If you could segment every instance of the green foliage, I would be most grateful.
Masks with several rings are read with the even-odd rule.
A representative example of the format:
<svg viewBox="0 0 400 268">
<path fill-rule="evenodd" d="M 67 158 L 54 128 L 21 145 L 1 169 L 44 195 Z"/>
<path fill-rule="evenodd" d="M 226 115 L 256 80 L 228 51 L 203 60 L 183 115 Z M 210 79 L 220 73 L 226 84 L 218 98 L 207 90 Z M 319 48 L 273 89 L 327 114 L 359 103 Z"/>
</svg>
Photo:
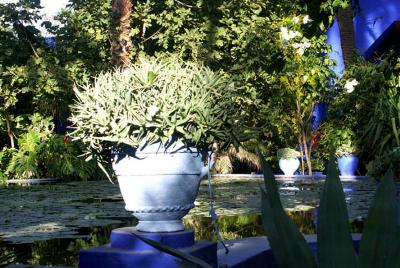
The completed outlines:
<svg viewBox="0 0 400 268">
<path fill-rule="evenodd" d="M 45 177 L 54 177 L 68 179 L 78 179 L 85 180 L 99 176 L 103 178 L 97 168 L 95 161 L 91 161 L 87 162 L 83 159 L 78 157 L 80 152 L 82 152 L 82 144 L 68 141 L 64 136 L 41 132 L 35 130 L 31 130 L 26 133 L 18 140 L 19 149 L 5 149 L 0 155 L 0 159 L 4 161 L 6 169 L 2 174 L 9 179 L 25 179 Z"/>
<path fill-rule="evenodd" d="M 398 94 L 400 86 L 400 69 L 398 53 L 391 52 L 383 57 L 378 64 L 371 63 L 359 57 L 355 57 L 352 63 L 348 65 L 342 79 L 338 81 L 332 93 L 329 114 L 327 122 L 322 128 L 323 134 L 322 142 L 325 152 L 331 143 L 340 151 L 349 153 L 356 152 L 360 157 L 362 163 L 367 163 L 368 172 L 378 179 L 393 162 L 386 159 L 391 153 L 393 147 L 397 147 L 400 142 L 398 134 L 400 127 L 400 100 Z M 398 176 L 396 168 L 395 169 L 396 178 Z"/>
<path fill-rule="evenodd" d="M 340 157 L 345 155 L 356 154 L 358 151 L 358 147 L 357 143 L 360 139 L 358 135 L 352 130 L 351 126 L 347 126 L 340 124 L 336 124 L 336 119 L 335 122 L 329 121 L 325 123 L 321 126 L 321 132 L 323 133 L 323 137 L 320 143 L 323 151 L 325 151 L 325 158 L 328 159 L 327 151 L 330 146 L 334 146 L 336 156 Z"/>
<path fill-rule="evenodd" d="M 326 44 L 326 38 L 324 35 L 307 37 L 305 34 L 310 26 L 308 15 L 300 15 L 283 18 L 280 30 L 280 38 L 283 54 L 284 66 L 282 70 L 279 74 L 279 82 L 280 92 L 274 96 L 276 108 L 279 112 L 280 123 L 287 124 L 290 128 L 292 136 L 297 136 L 296 143 L 301 147 L 301 154 L 306 156 L 307 166 L 310 176 L 312 172 L 311 156 L 313 143 L 311 142 L 313 131 L 312 125 L 314 108 L 317 103 L 325 101 L 330 91 L 329 86 L 331 80 L 334 76 L 330 68 L 334 62 L 328 58 L 327 53 L 330 49 Z"/>
<path fill-rule="evenodd" d="M 283 159 L 297 158 L 301 156 L 299 152 L 293 149 L 289 148 L 282 148 L 277 151 L 277 158 L 280 159 L 282 158 Z"/>
<path fill-rule="evenodd" d="M 391 155 L 386 153 L 382 155 L 377 155 L 373 160 L 369 161 L 366 167 L 367 172 L 366 175 L 370 177 L 375 179 L 379 179 L 383 173 L 384 175 L 385 173 L 391 165 Z"/>
<path fill-rule="evenodd" d="M 32 131 L 23 135 L 18 141 L 19 145 L 19 149 L 13 156 L 7 169 L 7 173 L 12 175 L 13 178 L 20 179 L 39 178 L 43 175 L 39 167 L 39 160 L 38 151 L 40 144 L 40 137 L 38 132 Z"/>
<path fill-rule="evenodd" d="M 16 1 L 16 3 L 0 3 L 0 65 L 4 66 L 19 65 L 24 64 L 28 58 L 32 55 L 34 49 L 40 46 L 41 38 L 40 40 L 39 32 L 33 25 L 40 18 L 39 14 L 40 10 L 40 1 L 34 0 L 24 0 L 22 1 Z"/>
<path fill-rule="evenodd" d="M 318 146 L 318 147 L 314 152 L 312 155 L 312 166 L 314 171 L 324 172 L 326 169 L 326 158 L 325 158 L 320 146 Z"/>
<path fill-rule="evenodd" d="M 348 220 L 346 204 L 332 150 L 330 157 L 328 173 L 321 196 L 317 231 L 318 235 L 318 257 L 319 267 L 358 267 L 358 260 L 361 267 L 398 267 L 400 260 L 398 253 L 400 249 L 400 208 L 396 196 L 396 189 L 393 179 L 393 174 L 389 171 L 377 189 L 374 200 L 367 217 L 363 235 L 361 242 L 359 258 L 355 255 Z M 262 188 L 262 204 L 263 222 L 275 257 L 280 267 L 316 267 L 314 262 L 299 264 L 302 259 L 307 259 L 312 254 L 306 250 L 308 246 L 299 232 L 293 229 L 287 221 L 287 217 L 280 203 L 278 191 L 272 171 L 266 161 L 263 161 L 264 177 L 267 193 Z M 293 249 L 294 241 L 299 244 Z M 292 251 L 281 254 L 289 249 Z M 264 159 L 261 154 L 260 159 Z M 291 233 L 290 237 L 286 233 Z"/>
<path fill-rule="evenodd" d="M 260 0 L 253 1 L 189 0 L 183 2 L 167 0 L 159 1 L 151 1 L 139 0 L 133 5 L 132 20 L 132 36 L 134 48 L 131 52 L 134 59 L 144 55 L 161 56 L 177 54 L 186 60 L 203 64 L 214 70 L 222 69 L 235 83 L 240 89 L 235 104 L 238 114 L 237 120 L 245 123 L 248 129 L 257 129 L 257 132 L 251 131 L 252 137 L 263 142 L 269 151 L 275 152 L 278 147 L 291 146 L 298 142 L 293 134 L 293 114 L 282 112 L 286 103 L 281 90 L 282 82 L 279 78 L 284 77 L 290 63 L 286 58 L 279 35 L 279 29 L 287 18 L 296 14 L 308 14 L 311 20 L 303 30 L 303 36 L 310 39 L 323 33 L 331 23 L 337 8 L 348 6 L 350 1 L 344 0 L 306 1 L 298 0 L 294 1 Z M 110 55 L 109 29 L 110 31 L 111 0 L 100 1 L 94 0 L 70 0 L 68 6 L 56 18 L 62 23 L 58 26 L 47 22 L 43 23 L 48 32 L 55 36 L 56 47 L 47 47 L 40 33 L 33 25 L 40 19 L 40 2 L 36 0 L 22 0 L 15 3 L 0 4 L 0 138 L 1 146 L 18 147 L 17 140 L 29 131 L 30 117 L 38 112 L 42 117 L 60 118 L 65 125 L 70 105 L 74 101 L 73 83 L 84 84 L 90 82 L 101 72 L 109 69 Z M 320 66 L 319 62 L 313 61 L 315 66 Z M 275 108 L 283 105 L 282 109 Z"/>
<path fill-rule="evenodd" d="M 56 17 L 60 22 L 61 26 L 51 26 L 48 31 L 55 35 L 57 46 L 54 51 L 54 53 L 62 66 L 67 70 L 71 77 L 78 81 L 88 81 L 90 77 L 110 67 L 110 51 L 109 32 L 110 28 L 111 0 L 102 1 L 90 0 L 85 1 L 79 0 L 72 0 L 65 10 L 64 8 Z"/>
<path fill-rule="evenodd" d="M 335 15 L 337 8 L 347 6 L 350 1 L 278 1 L 274 0 L 264 1 L 230 1 L 190 0 L 183 2 L 166 0 L 162 1 L 138 1 L 133 5 L 132 20 L 132 35 L 134 47 L 131 53 L 134 59 L 144 55 L 155 55 L 160 56 L 171 53 L 177 54 L 184 59 L 204 64 L 215 70 L 222 69 L 241 87 L 239 103 L 240 116 L 248 127 L 262 129 L 255 137 L 269 146 L 272 152 L 283 146 L 291 146 L 299 141 L 294 136 L 291 121 L 292 116 L 275 108 L 282 98 L 278 91 L 280 83 L 279 78 L 285 64 L 279 35 L 282 19 L 295 14 L 309 14 L 311 21 L 304 29 L 304 36 L 309 37 L 322 34 L 327 28 Z M 69 9 L 64 11 L 59 17 L 66 24 L 58 30 L 60 36 L 57 41 L 63 45 L 58 47 L 60 61 L 76 67 L 77 72 L 86 74 L 106 70 L 109 59 L 109 44 L 107 40 L 107 34 L 110 28 L 109 23 L 110 1 L 80 0 L 72 0 Z M 313 63 L 317 68 L 321 65 L 319 61 Z M 258 110 L 256 117 L 253 111 Z"/>
<path fill-rule="evenodd" d="M 339 140 L 335 141 L 339 146 L 342 143 L 351 143 L 357 145 L 362 142 L 365 151 L 376 151 L 373 140 L 378 137 L 381 138 L 381 133 L 363 134 L 366 132 L 374 132 L 382 127 L 375 126 L 374 129 L 368 130 L 371 126 L 368 126 L 375 112 L 373 107 L 382 101 L 382 96 L 381 92 L 385 91 L 386 78 L 379 66 L 368 62 L 360 58 L 355 58 L 352 64 L 348 65 L 342 79 L 338 82 L 333 94 L 334 94 L 333 101 L 329 104 L 331 105 L 329 118 L 330 126 L 326 135 L 330 136 L 329 132 L 337 129 L 336 133 L 331 135 L 337 136 Z M 382 113 L 385 112 L 378 109 L 375 111 L 380 114 L 374 121 L 379 118 L 383 122 L 387 121 Z M 361 139 L 366 135 L 367 139 Z"/>
<path fill-rule="evenodd" d="M 125 70 L 118 70 L 112 73 L 104 73 L 97 77 L 93 85 L 86 84 L 80 89 L 74 89 L 79 101 L 72 107 L 73 113 L 71 120 L 76 128 L 71 136 L 82 141 L 95 151 L 101 151 L 107 143 L 112 145 L 125 144 L 135 147 L 160 141 L 165 145 L 174 143 L 176 138 L 181 139 L 187 146 L 196 146 L 202 148 L 210 148 L 214 142 L 226 143 L 233 140 L 233 124 L 238 131 L 239 124 L 233 121 L 236 113 L 234 108 L 235 96 L 235 88 L 230 80 L 221 73 L 213 72 L 209 69 L 192 63 L 185 63 L 176 59 L 171 59 L 167 61 L 160 61 L 141 59 L 140 63 L 136 64 Z"/>
<path fill-rule="evenodd" d="M 17 139 L 26 132 L 32 122 L 28 119 L 37 112 L 43 117 L 54 117 L 66 112 L 68 104 L 72 101 L 72 81 L 78 76 L 72 72 L 73 66 L 67 64 L 61 54 L 46 45 L 38 29 L 33 26 L 40 18 L 40 1 L 32 0 L 25 0 L 14 3 L 0 4 L 0 49 L 1 53 L 0 60 L 0 126 L 0 140 L 9 147 L 17 147 Z M 86 73 L 80 69 L 79 74 Z M 49 21 L 44 24 L 49 25 Z"/>
<path fill-rule="evenodd" d="M 396 186 L 393 180 L 393 173 L 389 169 L 376 192 L 374 200 L 370 208 L 365 224 L 365 231 L 360 246 L 360 267 L 400 267 L 400 257 L 398 253 L 400 250 L 400 240 L 399 236 L 400 232 L 399 212 L 398 208 L 399 204 L 395 197 L 397 193 Z"/>
<path fill-rule="evenodd" d="M 1 151 L 0 152 L 0 185 L 6 184 L 7 176 L 7 169 L 9 165 L 13 155 L 16 151 L 16 149 L 12 148 L 3 147 Z"/>
<path fill-rule="evenodd" d="M 46 168 L 48 176 L 67 179 L 78 179 L 82 180 L 105 178 L 100 172 L 95 161 L 86 161 L 78 155 L 83 151 L 84 151 L 83 144 L 79 142 L 69 141 L 66 137 L 59 135 L 52 135 L 40 148 L 41 155 L 40 157 Z"/>
</svg>

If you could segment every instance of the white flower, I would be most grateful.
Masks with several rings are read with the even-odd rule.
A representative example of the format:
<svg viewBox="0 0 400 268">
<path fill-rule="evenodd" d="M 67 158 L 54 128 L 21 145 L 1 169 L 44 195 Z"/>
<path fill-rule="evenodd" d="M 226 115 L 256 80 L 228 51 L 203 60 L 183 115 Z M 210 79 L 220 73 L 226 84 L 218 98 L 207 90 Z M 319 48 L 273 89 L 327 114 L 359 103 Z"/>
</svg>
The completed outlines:
<svg viewBox="0 0 400 268">
<path fill-rule="evenodd" d="M 156 116 L 155 115 L 159 110 L 159 108 L 157 106 L 153 105 L 152 105 L 148 107 L 147 112 L 150 117 Z"/>
<path fill-rule="evenodd" d="M 306 41 L 307 42 L 301 43 L 293 43 L 292 46 L 293 48 L 297 49 L 297 53 L 300 55 L 303 55 L 305 51 L 305 49 L 310 47 L 311 45 L 311 43 L 310 43 Z"/>
<path fill-rule="evenodd" d="M 311 45 L 311 43 L 306 41 L 306 42 L 303 43 L 303 47 L 305 48 L 309 48 Z"/>
<path fill-rule="evenodd" d="M 300 32 L 296 31 L 289 31 L 289 39 L 290 39 L 301 36 Z"/>
<path fill-rule="evenodd" d="M 300 43 L 294 43 L 293 42 L 292 47 L 297 49 L 298 48 L 302 47 L 302 44 Z"/>
<path fill-rule="evenodd" d="M 287 31 L 289 30 L 285 27 L 281 27 L 280 29 L 282 36 L 283 41 L 285 42 L 291 39 L 296 37 L 301 36 L 300 32 L 296 31 Z"/>
<path fill-rule="evenodd" d="M 294 17 L 293 18 L 293 22 L 296 24 L 298 24 L 300 20 L 300 18 L 296 16 Z"/>
<path fill-rule="evenodd" d="M 347 93 L 352 93 L 354 91 L 354 87 L 358 85 L 360 83 L 355 79 L 354 79 L 350 81 L 346 81 L 344 88 L 347 90 Z"/>
<path fill-rule="evenodd" d="M 312 21 L 309 17 L 309 15 L 305 15 L 303 18 L 303 24 L 306 24 Z"/>
<path fill-rule="evenodd" d="M 287 39 L 285 37 L 289 36 L 288 35 L 288 29 L 285 27 L 281 27 L 280 29 L 282 36 L 283 39 Z"/>
</svg>

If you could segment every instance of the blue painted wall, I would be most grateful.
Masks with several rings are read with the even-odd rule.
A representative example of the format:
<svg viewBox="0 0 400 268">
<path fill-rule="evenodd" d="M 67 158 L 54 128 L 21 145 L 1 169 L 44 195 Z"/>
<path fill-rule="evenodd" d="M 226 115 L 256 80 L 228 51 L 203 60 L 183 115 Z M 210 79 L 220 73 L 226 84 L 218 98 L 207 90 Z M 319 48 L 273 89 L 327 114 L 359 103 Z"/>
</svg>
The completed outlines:
<svg viewBox="0 0 400 268">
<path fill-rule="evenodd" d="M 355 16 L 354 21 L 354 25 L 356 41 L 356 46 L 362 55 L 374 42 L 393 22 L 400 19 L 400 0 L 360 0 L 361 12 Z"/>
<path fill-rule="evenodd" d="M 339 75 L 342 73 L 345 67 L 342 54 L 341 43 L 340 33 L 338 23 L 336 18 L 334 22 L 334 23 L 328 31 L 327 34 L 327 43 L 332 46 L 332 50 L 329 54 L 330 58 L 335 60 L 336 61 L 336 65 L 334 68 L 335 73 Z"/>
<path fill-rule="evenodd" d="M 354 22 L 355 38 L 356 47 L 359 51 L 362 55 L 388 27 L 395 21 L 400 19 L 400 0 L 359 0 L 361 11 L 356 14 L 353 21 Z M 342 56 L 342 52 L 340 44 L 340 34 L 337 21 L 336 20 L 332 27 L 327 31 L 327 43 L 331 45 L 333 50 L 330 54 L 330 57 L 336 61 L 337 65 L 334 70 L 339 75 L 344 71 L 344 65 Z"/>
</svg>

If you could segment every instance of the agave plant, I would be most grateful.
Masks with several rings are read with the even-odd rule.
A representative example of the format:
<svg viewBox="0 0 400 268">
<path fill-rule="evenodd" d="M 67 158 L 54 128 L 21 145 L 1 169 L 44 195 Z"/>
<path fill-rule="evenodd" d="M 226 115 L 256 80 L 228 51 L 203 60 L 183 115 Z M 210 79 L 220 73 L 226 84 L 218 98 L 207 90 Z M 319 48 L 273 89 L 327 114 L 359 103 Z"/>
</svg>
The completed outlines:
<svg viewBox="0 0 400 268">
<path fill-rule="evenodd" d="M 261 155 L 264 174 L 265 190 L 262 188 L 262 213 L 264 228 L 273 251 L 276 260 L 280 267 L 387 267 L 400 267 L 400 219 L 399 205 L 396 196 L 396 189 L 392 172 L 388 171 L 378 187 L 367 217 L 358 256 L 355 251 L 350 230 L 345 200 L 336 165 L 332 152 L 330 158 L 327 177 L 320 199 L 317 231 L 318 239 L 318 265 L 309 246 L 294 224 L 284 211 L 279 198 L 278 189 L 271 168 Z"/>
</svg>

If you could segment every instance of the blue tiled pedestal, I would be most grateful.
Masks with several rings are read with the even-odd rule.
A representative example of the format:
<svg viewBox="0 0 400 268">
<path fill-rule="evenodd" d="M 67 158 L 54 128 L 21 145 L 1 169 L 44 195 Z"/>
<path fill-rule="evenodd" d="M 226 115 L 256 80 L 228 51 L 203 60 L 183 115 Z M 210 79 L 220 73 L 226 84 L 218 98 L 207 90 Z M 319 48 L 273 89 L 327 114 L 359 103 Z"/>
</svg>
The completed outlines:
<svg viewBox="0 0 400 268">
<path fill-rule="evenodd" d="M 140 240 L 133 233 L 146 238 L 151 239 L 197 257 L 207 262 L 214 267 L 217 267 L 217 243 L 209 241 L 194 241 L 194 230 L 186 230 L 178 232 L 164 233 L 151 233 L 139 232 L 133 227 L 126 227 L 113 230 L 111 236 L 111 240 L 110 244 L 81 251 L 79 258 L 79 268 L 131 268 L 138 267 L 151 268 L 155 267 L 170 268 L 180 268 L 180 260 L 170 255 L 163 253 Z"/>
</svg>

